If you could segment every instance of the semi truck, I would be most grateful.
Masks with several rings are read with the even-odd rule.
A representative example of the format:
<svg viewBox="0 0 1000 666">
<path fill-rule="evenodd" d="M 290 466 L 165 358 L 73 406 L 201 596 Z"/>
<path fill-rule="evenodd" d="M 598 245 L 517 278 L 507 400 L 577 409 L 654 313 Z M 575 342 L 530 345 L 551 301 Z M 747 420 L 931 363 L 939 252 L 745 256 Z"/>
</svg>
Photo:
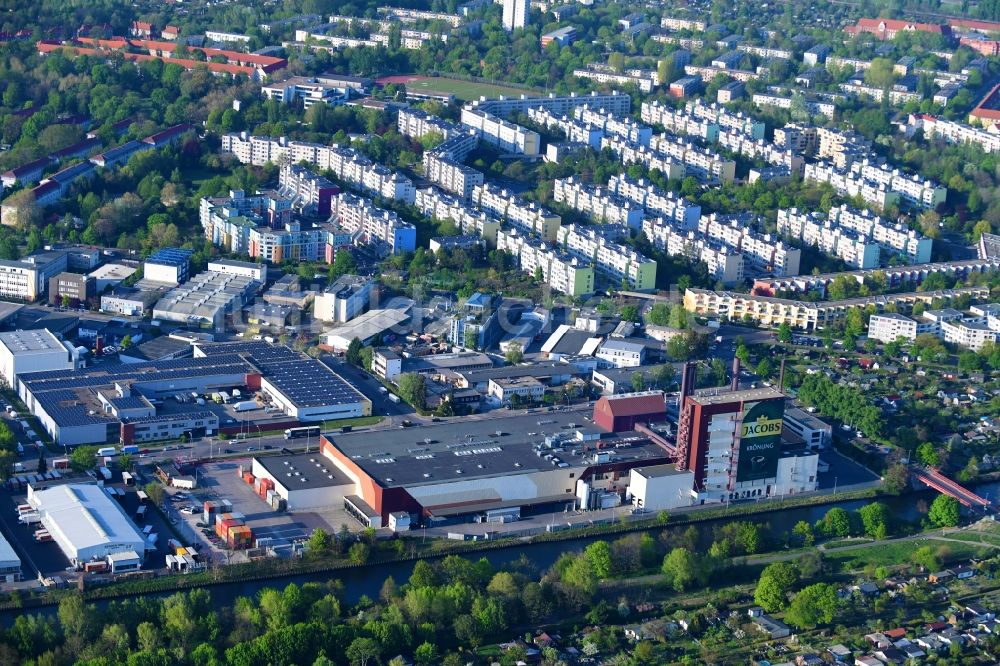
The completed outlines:
<svg viewBox="0 0 1000 666">
<path fill-rule="evenodd" d="M 259 409 L 258 403 L 254 400 L 248 400 L 246 401 L 239 402 L 234 405 L 234 412 L 244 412 Z"/>
<path fill-rule="evenodd" d="M 103 447 L 98 449 L 97 454 L 98 457 L 109 457 L 117 455 L 117 450 L 113 447 Z"/>
<path fill-rule="evenodd" d="M 389 400 L 394 403 L 400 403 L 400 397 L 394 394 L 390 394 L 388 397 Z"/>
<path fill-rule="evenodd" d="M 126 445 L 121 447 L 121 453 L 124 454 L 134 455 L 139 453 L 140 449 L 137 445 Z"/>
</svg>

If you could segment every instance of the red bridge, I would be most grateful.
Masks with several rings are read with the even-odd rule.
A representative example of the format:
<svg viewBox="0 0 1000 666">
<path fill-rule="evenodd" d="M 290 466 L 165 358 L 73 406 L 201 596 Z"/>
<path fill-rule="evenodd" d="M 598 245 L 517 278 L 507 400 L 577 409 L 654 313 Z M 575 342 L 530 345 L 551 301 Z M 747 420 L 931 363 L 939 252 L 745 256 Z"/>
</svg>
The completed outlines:
<svg viewBox="0 0 1000 666">
<path fill-rule="evenodd" d="M 993 505 L 986 499 L 965 488 L 930 466 L 925 468 L 913 466 L 910 470 L 912 477 L 931 488 L 956 499 L 966 507 L 975 508 L 980 508 L 984 510 L 994 510 Z"/>
</svg>

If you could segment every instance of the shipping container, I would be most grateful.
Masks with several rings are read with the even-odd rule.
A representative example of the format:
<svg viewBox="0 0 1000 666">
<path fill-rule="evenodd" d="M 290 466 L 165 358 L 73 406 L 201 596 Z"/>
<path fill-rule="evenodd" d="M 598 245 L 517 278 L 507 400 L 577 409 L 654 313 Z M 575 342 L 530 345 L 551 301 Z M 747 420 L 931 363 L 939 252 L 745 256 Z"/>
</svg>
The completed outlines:
<svg viewBox="0 0 1000 666">
<path fill-rule="evenodd" d="M 34 511 L 34 508 L 29 504 L 19 504 L 16 510 L 19 515 L 30 512 Z"/>
<path fill-rule="evenodd" d="M 46 530 L 38 530 L 33 535 L 35 540 L 40 543 L 53 541 L 53 538 L 50 533 Z"/>
<path fill-rule="evenodd" d="M 178 541 L 176 539 L 170 538 L 167 542 L 168 547 L 173 551 L 177 549 L 182 547 L 182 544 Z"/>
<path fill-rule="evenodd" d="M 85 563 L 84 567 L 84 571 L 88 573 L 101 573 L 107 571 L 108 565 L 106 561 L 94 561 Z"/>
<path fill-rule="evenodd" d="M 53 469 L 68 469 L 70 465 L 70 462 L 68 458 L 57 458 L 52 461 Z"/>
<path fill-rule="evenodd" d="M 101 466 L 98 471 L 105 481 L 110 481 L 112 478 L 112 473 L 108 467 Z"/>
<path fill-rule="evenodd" d="M 148 495 L 144 491 L 140 490 L 135 493 L 140 504 L 144 504 L 148 499 Z"/>
<path fill-rule="evenodd" d="M 269 489 L 266 494 L 265 500 L 266 500 L 269 505 L 271 503 L 273 498 L 276 493 L 273 489 Z"/>
<path fill-rule="evenodd" d="M 135 513 L 135 518 L 136 522 L 142 522 L 146 519 L 147 505 L 141 504 L 137 509 Z"/>
<path fill-rule="evenodd" d="M 125 486 L 131 486 L 135 485 L 135 480 L 133 476 L 128 472 L 122 472 L 122 480 Z"/>
</svg>

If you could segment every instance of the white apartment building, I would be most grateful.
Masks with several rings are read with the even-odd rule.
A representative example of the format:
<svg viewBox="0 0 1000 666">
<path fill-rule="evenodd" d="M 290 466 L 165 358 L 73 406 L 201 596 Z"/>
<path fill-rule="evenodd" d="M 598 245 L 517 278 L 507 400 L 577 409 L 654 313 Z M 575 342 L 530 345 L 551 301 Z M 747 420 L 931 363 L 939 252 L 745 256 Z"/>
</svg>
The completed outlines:
<svg viewBox="0 0 1000 666">
<path fill-rule="evenodd" d="M 574 109 L 573 116 L 576 120 L 602 129 L 606 135 L 616 136 L 628 141 L 641 145 L 648 145 L 652 137 L 652 128 L 638 123 L 630 119 L 618 117 L 601 109 L 596 109 L 584 104 Z"/>
<path fill-rule="evenodd" d="M 595 92 L 585 95 L 573 93 L 567 96 L 558 96 L 553 93 L 546 96 L 536 97 L 521 96 L 514 98 L 503 97 L 492 99 L 482 98 L 465 105 L 464 109 L 474 110 L 502 117 L 507 117 L 516 112 L 526 114 L 530 108 L 543 108 L 557 115 L 570 115 L 577 106 L 586 105 L 596 108 L 601 108 L 611 114 L 619 116 L 627 116 L 631 108 L 631 96 L 615 91 L 604 94 Z"/>
<path fill-rule="evenodd" d="M 792 97 L 769 93 L 755 93 L 752 97 L 752 101 L 755 106 L 769 108 L 790 109 L 792 105 Z M 805 102 L 805 110 L 812 115 L 822 115 L 833 120 L 836 111 L 836 107 L 835 103 L 828 101 L 806 99 Z"/>
<path fill-rule="evenodd" d="M 461 122 L 476 131 L 482 140 L 506 152 L 531 156 L 539 155 L 540 146 L 540 137 L 536 132 L 511 123 L 496 115 L 466 106 L 461 112 Z"/>
<path fill-rule="evenodd" d="M 595 70 L 591 68 L 581 68 L 573 70 L 573 75 L 580 78 L 594 81 L 601 84 L 608 84 L 624 86 L 627 85 L 635 85 L 642 93 L 651 93 L 657 85 L 655 79 L 647 76 L 635 76 L 623 73 L 619 74 L 611 71 Z"/>
<path fill-rule="evenodd" d="M 337 145 L 326 146 L 311 143 L 290 141 L 285 137 L 276 138 L 256 137 L 242 133 L 222 135 L 222 151 L 234 154 L 241 163 L 262 166 L 268 163 L 279 164 L 305 162 L 313 164 L 320 169 L 330 169 L 337 179 L 377 195 L 409 204 L 414 202 L 415 190 L 412 181 L 402 175 L 374 162 L 354 149 Z"/>
<path fill-rule="evenodd" d="M 642 365 L 645 358 L 645 349 L 644 345 L 617 339 L 609 339 L 602 344 L 594 355 L 606 363 L 617 368 L 638 367 Z"/>
<path fill-rule="evenodd" d="M 378 245 L 384 246 L 388 253 L 395 254 L 414 251 L 416 242 L 416 231 L 414 226 L 400 219 L 395 212 L 376 207 L 367 199 L 350 193 L 342 192 L 331 201 L 332 213 L 337 219 L 342 227 L 353 236 L 355 243 Z"/>
<path fill-rule="evenodd" d="M 624 224 L 633 228 L 639 228 L 644 214 L 643 208 L 624 198 L 598 187 L 581 183 L 572 176 L 554 180 L 553 199 L 585 214 L 601 224 Z"/>
<path fill-rule="evenodd" d="M 302 100 L 305 109 L 317 103 L 324 103 L 332 106 L 336 106 L 346 103 L 350 98 L 350 93 L 347 88 L 326 84 L 321 78 L 313 77 L 294 77 L 285 81 L 261 87 L 261 94 L 268 99 L 273 99 L 285 104 L 290 104 L 297 100 Z"/>
<path fill-rule="evenodd" d="M 449 219 L 456 223 L 465 234 L 477 234 L 482 237 L 489 248 L 496 248 L 497 233 L 501 225 L 500 220 L 481 210 L 476 209 L 459 199 L 436 188 L 431 187 L 417 191 L 415 206 L 425 215 L 441 220 Z"/>
<path fill-rule="evenodd" d="M 610 177 L 607 187 L 608 191 L 633 202 L 644 208 L 648 214 L 675 222 L 683 229 L 696 229 L 701 213 L 700 206 L 671 191 L 664 191 L 644 179 L 635 180 L 625 174 Z"/>
<path fill-rule="evenodd" d="M 564 133 L 567 141 L 584 144 L 596 150 L 600 150 L 601 142 L 605 135 L 603 128 L 588 124 L 567 116 L 557 116 L 546 109 L 528 109 L 528 116 L 531 120 L 550 129 L 558 129 Z"/>
<path fill-rule="evenodd" d="M 912 342 L 917 335 L 927 331 L 921 329 L 921 324 L 914 319 L 897 313 L 873 314 L 869 319 L 868 330 L 867 334 L 869 338 L 888 343 L 900 339 Z"/>
<path fill-rule="evenodd" d="M 604 137 L 601 142 L 601 149 L 607 148 L 618 155 L 624 165 L 635 163 L 641 164 L 650 170 L 655 169 L 659 171 L 668 179 L 683 179 L 687 173 L 686 165 L 681 161 L 671 156 L 660 153 L 648 147 L 639 145 L 616 137 Z"/>
<path fill-rule="evenodd" d="M 561 223 L 561 217 L 536 203 L 527 201 L 503 188 L 489 184 L 475 186 L 472 193 L 472 203 L 482 211 L 495 218 L 508 222 L 510 226 L 526 232 L 537 234 L 543 241 L 556 242 Z"/>
<path fill-rule="evenodd" d="M 668 16 L 661 17 L 661 27 L 671 31 L 677 31 L 686 30 L 694 32 L 701 32 L 705 30 L 706 25 L 704 21 L 691 19 L 680 18 Z"/>
<path fill-rule="evenodd" d="M 503 9 L 502 18 L 504 28 L 509 32 L 519 28 L 524 28 L 527 23 L 529 4 L 528 0 L 502 0 Z"/>
<path fill-rule="evenodd" d="M 765 273 L 780 276 L 793 276 L 799 273 L 801 250 L 789 246 L 773 236 L 756 232 L 753 227 L 758 226 L 751 215 L 739 214 L 728 216 L 713 213 L 698 220 L 698 232 L 708 238 L 719 241 L 743 255 L 745 272 Z"/>
<path fill-rule="evenodd" d="M 882 209 L 897 205 L 900 201 L 900 193 L 892 191 L 886 184 L 865 179 L 860 175 L 856 175 L 838 168 L 830 162 L 822 161 L 806 164 L 803 170 L 803 179 L 830 184 L 838 194 L 849 196 L 859 196 L 868 203 Z"/>
<path fill-rule="evenodd" d="M 217 31 L 207 31 L 204 33 L 206 41 L 213 42 L 227 43 L 248 44 L 252 39 L 249 35 Z"/>
<path fill-rule="evenodd" d="M 725 284 L 736 284 L 744 279 L 743 269 L 744 261 L 742 254 L 714 239 L 708 238 L 696 230 L 687 230 L 680 228 L 671 220 L 648 217 L 643 220 L 643 232 L 653 245 L 671 256 L 683 256 L 693 261 L 699 261 L 705 264 L 710 275 Z"/>
<path fill-rule="evenodd" d="M 666 134 L 654 135 L 650 143 L 651 150 L 674 158 L 685 164 L 687 175 L 693 176 L 704 182 L 731 183 L 735 178 L 735 162 L 726 158 L 715 152 Z"/>
<path fill-rule="evenodd" d="M 436 151 L 431 151 L 424 154 L 423 164 L 425 177 L 445 190 L 457 194 L 465 200 L 469 200 L 475 187 L 484 183 L 484 176 L 480 171 L 442 155 Z"/>
<path fill-rule="evenodd" d="M 715 142 L 718 138 L 720 130 L 720 125 L 716 120 L 707 118 L 694 116 L 685 109 L 675 109 L 658 101 L 643 102 L 641 106 L 641 118 L 643 122 L 663 126 L 667 132 L 681 136 L 690 136 L 709 142 Z"/>
<path fill-rule="evenodd" d="M 685 105 L 685 113 L 698 119 L 709 120 L 719 125 L 720 129 L 745 135 L 754 140 L 763 139 L 766 127 L 765 123 L 741 112 L 732 113 L 723 106 L 714 102 L 706 103 L 700 99 L 688 101 Z"/>
<path fill-rule="evenodd" d="M 777 233 L 816 248 L 825 253 L 839 258 L 852 267 L 865 269 L 878 267 L 880 262 L 880 247 L 878 243 L 861 235 L 855 230 L 839 226 L 821 213 L 806 213 L 793 209 L 779 209 L 777 215 Z"/>
<path fill-rule="evenodd" d="M 911 133 L 919 129 L 923 130 L 926 138 L 940 138 L 950 143 L 979 145 L 986 153 L 1000 152 L 1000 134 L 965 124 L 940 118 L 927 114 L 910 114 L 906 128 Z"/>
<path fill-rule="evenodd" d="M 419 138 L 432 133 L 440 134 L 443 140 L 447 140 L 459 134 L 467 134 L 468 130 L 459 125 L 444 120 L 414 107 L 400 108 L 398 112 L 397 127 L 400 134 L 408 137 Z"/>
<path fill-rule="evenodd" d="M 965 318 L 940 322 L 940 334 L 944 341 L 978 352 L 986 342 L 996 343 L 999 335 L 998 331 L 993 330 L 985 323 L 974 318 Z"/>
<path fill-rule="evenodd" d="M 790 150 L 784 150 L 762 139 L 754 140 L 742 134 L 726 130 L 719 133 L 718 140 L 720 146 L 753 160 L 761 159 L 770 165 L 785 167 L 792 173 L 801 174 L 804 166 L 804 158 Z"/>
<path fill-rule="evenodd" d="M 547 244 L 536 237 L 530 236 L 516 229 L 501 229 L 497 233 L 497 249 L 508 252 L 515 257 L 521 270 L 531 276 L 539 269 L 543 279 L 552 289 L 574 297 L 591 294 L 594 290 L 594 268 L 590 263 Z"/>
<path fill-rule="evenodd" d="M 627 283 L 630 288 L 638 290 L 654 290 L 657 265 L 655 261 L 620 243 L 620 240 L 628 235 L 628 226 L 608 224 L 597 227 L 580 227 L 576 225 L 566 225 L 559 230 L 559 243 L 571 254 L 591 262 L 597 272 L 607 277 L 614 284 Z"/>
</svg>

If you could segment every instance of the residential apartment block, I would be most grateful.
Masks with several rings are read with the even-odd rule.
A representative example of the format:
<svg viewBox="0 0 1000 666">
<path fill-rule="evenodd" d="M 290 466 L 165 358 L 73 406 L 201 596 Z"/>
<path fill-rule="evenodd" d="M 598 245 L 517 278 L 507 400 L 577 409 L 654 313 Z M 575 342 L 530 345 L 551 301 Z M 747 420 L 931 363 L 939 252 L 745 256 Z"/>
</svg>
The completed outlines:
<svg viewBox="0 0 1000 666">
<path fill-rule="evenodd" d="M 837 301 L 809 302 L 732 292 L 697 289 L 687 289 L 684 298 L 684 309 L 700 316 L 716 317 L 730 321 L 748 320 L 763 326 L 776 327 L 784 323 L 801 330 L 812 331 L 841 321 L 850 309 L 874 307 L 877 313 L 885 311 L 888 305 L 900 312 L 909 312 L 917 302 L 929 305 L 938 300 L 948 301 L 966 296 L 976 300 L 989 298 L 989 287 L 966 287 L 957 289 L 921 292 L 914 292 L 855 298 Z"/>
<path fill-rule="evenodd" d="M 540 148 L 540 137 L 536 132 L 507 121 L 497 115 L 467 106 L 462 109 L 461 122 L 475 131 L 481 139 L 505 152 L 530 156 L 538 155 Z"/>
<path fill-rule="evenodd" d="M 618 137 L 604 137 L 601 142 L 601 149 L 607 148 L 616 154 L 625 166 L 635 163 L 644 165 L 648 170 L 656 169 L 668 179 L 683 179 L 687 174 L 687 168 L 683 161 L 670 155 L 664 154 L 649 147 L 636 144 Z"/>
<path fill-rule="evenodd" d="M 536 203 L 522 198 L 502 188 L 489 184 L 483 184 L 474 188 L 472 195 L 472 203 L 485 213 L 525 232 L 537 234 L 545 241 L 554 242 L 557 238 L 561 223 L 561 217 Z"/>
<path fill-rule="evenodd" d="M 683 229 L 696 229 L 701 213 L 701 206 L 670 191 L 664 191 L 655 185 L 643 179 L 633 179 L 625 174 L 610 177 L 607 187 L 608 191 L 635 203 L 642 207 L 650 215 L 674 221 Z"/>
<path fill-rule="evenodd" d="M 534 236 L 530 236 L 516 229 L 508 229 L 500 228 L 497 238 L 497 249 L 505 251 L 514 256 L 521 270 L 530 275 L 540 270 L 543 281 L 555 290 L 573 297 L 586 295 L 594 293 L 594 268 L 590 263 L 549 244 Z"/>
<path fill-rule="evenodd" d="M 624 224 L 633 228 L 640 228 L 644 212 L 643 208 L 624 198 L 596 186 L 582 183 L 571 176 L 566 178 L 554 180 L 553 199 L 557 202 L 584 213 L 597 222 L 604 224 Z"/>
<path fill-rule="evenodd" d="M 1000 152 L 1000 134 L 965 124 L 940 118 L 927 114 L 910 114 L 905 128 L 910 135 L 917 130 L 923 130 L 925 138 L 940 138 L 950 143 L 979 145 L 986 153 Z"/>
<path fill-rule="evenodd" d="M 705 264 L 708 274 L 724 284 L 736 284 L 744 279 L 743 270 L 744 260 L 740 253 L 718 241 L 707 237 L 696 230 L 684 229 L 671 220 L 648 217 L 643 220 L 643 232 L 653 245 L 662 250 L 669 256 L 683 256 L 694 262 L 701 262 Z"/>
<path fill-rule="evenodd" d="M 804 179 L 830 183 L 840 194 L 851 196 L 860 196 L 865 200 L 882 207 L 898 204 L 920 209 L 933 209 L 946 200 L 947 189 L 930 180 L 914 175 L 909 175 L 891 167 L 863 160 L 852 164 L 846 169 L 840 169 L 830 162 L 824 161 L 807 164 L 804 170 Z"/>
<path fill-rule="evenodd" d="M 657 265 L 655 261 L 622 244 L 620 240 L 628 236 L 628 227 L 614 224 L 606 224 L 592 227 L 582 227 L 575 225 L 564 226 L 559 231 L 559 244 L 571 254 L 591 262 L 597 272 L 605 276 L 615 285 L 627 284 L 631 289 L 642 290 L 655 290 Z"/>
<path fill-rule="evenodd" d="M 650 143 L 650 149 L 661 154 L 674 158 L 684 164 L 686 169 L 686 175 L 693 176 L 703 182 L 710 183 L 731 183 L 735 177 L 735 162 L 724 157 L 709 149 L 698 146 L 690 142 L 684 142 L 676 137 L 665 134 L 654 135 Z"/>
<path fill-rule="evenodd" d="M 350 100 L 350 89 L 333 84 L 322 77 L 293 77 L 281 82 L 262 86 L 261 93 L 265 98 L 288 104 L 301 100 L 306 109 L 317 103 L 322 103 L 332 106 L 338 106 Z"/>
<path fill-rule="evenodd" d="M 376 207 L 368 199 L 349 193 L 341 192 L 332 202 L 332 213 L 340 224 L 355 240 L 355 244 L 373 245 L 384 254 L 400 254 L 414 251 L 416 247 L 416 230 L 413 225 L 399 218 L 395 212 Z"/>
<path fill-rule="evenodd" d="M 307 162 L 321 169 L 327 169 L 333 172 L 336 178 L 366 192 L 412 205 L 415 195 L 415 189 L 411 180 L 402 175 L 374 162 L 353 148 L 336 145 L 327 146 L 313 143 L 290 141 L 285 137 L 275 138 L 250 136 L 246 133 L 222 135 L 222 151 L 234 154 L 241 163 L 262 166 L 270 162 L 276 164 Z"/>
<path fill-rule="evenodd" d="M 863 236 L 853 229 L 840 227 L 821 213 L 812 213 L 800 212 L 795 209 L 785 210 L 778 210 L 777 223 L 777 232 L 784 237 L 793 239 L 842 260 L 850 266 L 863 269 L 876 268 L 880 261 L 880 247 L 876 242 Z"/>
</svg>

